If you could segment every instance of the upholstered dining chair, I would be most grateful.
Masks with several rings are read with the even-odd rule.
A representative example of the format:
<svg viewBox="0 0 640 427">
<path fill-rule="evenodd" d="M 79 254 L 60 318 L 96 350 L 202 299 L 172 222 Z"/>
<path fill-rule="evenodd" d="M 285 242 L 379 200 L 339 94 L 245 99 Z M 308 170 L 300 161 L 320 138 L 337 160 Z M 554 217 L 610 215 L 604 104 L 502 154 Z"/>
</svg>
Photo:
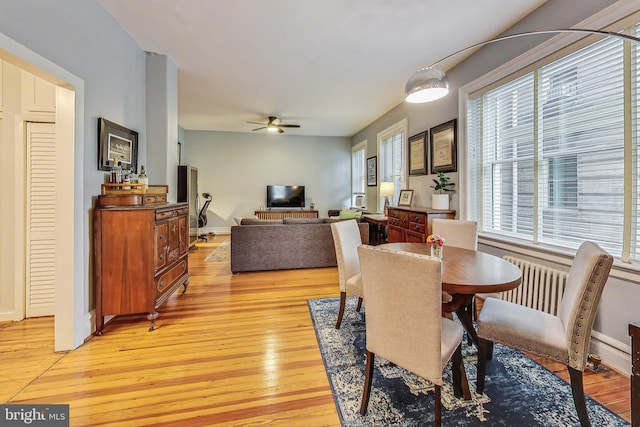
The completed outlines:
<svg viewBox="0 0 640 427">
<path fill-rule="evenodd" d="M 454 220 L 434 218 L 432 222 L 432 234 L 437 234 L 445 239 L 445 246 L 459 247 L 464 249 L 477 250 L 478 230 L 477 221 Z M 443 292 L 442 299 L 443 303 L 450 302 L 452 298 L 448 293 Z M 473 305 L 466 308 L 472 312 Z"/>
<path fill-rule="evenodd" d="M 432 234 L 436 234 L 439 235 L 445 239 L 445 247 L 448 246 L 458 247 L 471 250 L 477 250 L 478 230 L 477 221 L 471 221 L 444 219 L 434 218 L 432 221 Z"/>
<path fill-rule="evenodd" d="M 414 373 L 432 382 L 435 386 L 435 425 L 441 425 L 441 391 L 443 369 L 449 361 L 453 362 L 453 375 L 454 395 L 459 398 L 462 394 L 462 378 L 466 378 L 462 362 L 461 345 L 463 330 L 461 325 L 441 316 L 441 260 L 430 256 L 393 251 L 367 245 L 358 247 L 366 307 L 366 356 L 365 381 L 360 410 L 362 415 L 366 414 L 372 385 L 375 355 L 379 356 L 398 366 Z"/>
<path fill-rule="evenodd" d="M 360 312 L 363 296 L 362 281 L 360 273 L 360 266 L 357 249 L 362 244 L 362 240 L 358 226 L 355 219 L 352 219 L 331 223 L 331 227 L 336 255 L 338 271 L 340 291 L 340 303 L 336 325 L 336 329 L 340 328 L 345 308 L 347 293 L 358 296 L 356 311 Z"/>
<path fill-rule="evenodd" d="M 613 262 L 613 257 L 593 242 L 584 242 L 579 248 L 572 263 L 561 303 L 557 316 L 541 311 L 499 299 L 489 298 L 484 302 L 477 320 L 478 350 L 477 381 L 477 393 L 484 393 L 487 358 L 492 358 L 494 341 L 507 346 L 546 357 L 566 365 L 569 372 L 574 403 L 582 426 L 590 425 L 585 399 L 582 375 L 586 365 L 592 328 L 602 292 Z"/>
</svg>

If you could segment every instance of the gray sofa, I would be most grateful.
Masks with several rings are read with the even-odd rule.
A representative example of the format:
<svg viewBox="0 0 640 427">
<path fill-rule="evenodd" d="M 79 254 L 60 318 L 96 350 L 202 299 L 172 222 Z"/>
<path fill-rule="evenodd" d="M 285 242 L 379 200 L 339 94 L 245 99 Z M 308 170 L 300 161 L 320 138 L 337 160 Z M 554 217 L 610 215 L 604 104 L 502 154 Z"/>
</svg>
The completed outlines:
<svg viewBox="0 0 640 427">
<path fill-rule="evenodd" d="M 243 219 L 241 225 L 231 226 L 231 269 L 233 273 L 252 271 L 310 268 L 337 266 L 334 244 L 330 224 L 335 219 L 311 219 L 293 219 L 274 220 Z M 365 222 L 358 222 L 363 243 L 369 243 L 369 224 Z"/>
</svg>

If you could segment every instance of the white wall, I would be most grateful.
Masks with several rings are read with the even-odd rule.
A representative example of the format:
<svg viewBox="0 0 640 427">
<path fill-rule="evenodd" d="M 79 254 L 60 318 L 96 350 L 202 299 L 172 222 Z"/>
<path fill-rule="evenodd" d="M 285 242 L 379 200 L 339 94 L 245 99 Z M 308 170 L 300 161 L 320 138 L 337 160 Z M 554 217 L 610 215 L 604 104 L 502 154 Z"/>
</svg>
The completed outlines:
<svg viewBox="0 0 640 427">
<path fill-rule="evenodd" d="M 208 222 L 205 231 L 223 232 L 234 224 L 234 217 L 252 215 L 256 209 L 266 205 L 266 185 L 273 184 L 305 185 L 306 206 L 313 201 L 321 216 L 327 216 L 327 210 L 349 207 L 350 193 L 351 144 L 349 138 L 276 135 L 260 133 L 230 133 L 186 130 L 182 147 L 182 163 L 197 167 L 199 174 L 199 193 L 210 192 L 213 198 L 207 213 Z"/>
<path fill-rule="evenodd" d="M 145 116 L 145 53 L 95 0 L 67 0 L 63 2 L 53 2 L 46 0 L 26 0 L 4 5 L 0 14 L 0 29 L 7 40 L 0 39 L 0 58 L 14 62 L 25 61 L 45 71 L 49 77 L 58 77 L 56 84 L 68 84 L 76 91 L 75 130 L 74 188 L 66 189 L 74 192 L 75 224 L 73 234 L 67 237 L 73 242 L 74 260 L 73 295 L 66 295 L 66 303 L 73 306 L 74 316 L 73 346 L 80 345 L 89 332 L 90 310 L 94 306 L 92 268 L 92 228 L 91 216 L 94 196 L 100 193 L 100 185 L 104 182 L 105 173 L 97 170 L 97 118 L 103 117 L 139 132 L 141 153 L 146 153 Z M 13 285 L 13 283 L 0 283 L 0 287 Z M 14 195 L 6 194 L 5 198 L 12 199 Z"/>
</svg>

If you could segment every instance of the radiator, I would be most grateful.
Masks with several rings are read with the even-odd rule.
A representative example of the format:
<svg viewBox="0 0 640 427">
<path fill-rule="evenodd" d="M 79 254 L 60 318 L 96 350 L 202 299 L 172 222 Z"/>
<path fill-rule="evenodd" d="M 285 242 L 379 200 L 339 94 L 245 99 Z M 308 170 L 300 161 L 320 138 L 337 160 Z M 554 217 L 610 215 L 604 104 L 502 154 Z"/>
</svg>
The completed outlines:
<svg viewBox="0 0 640 427">
<path fill-rule="evenodd" d="M 522 284 L 513 290 L 503 292 L 499 295 L 501 299 L 509 301 L 552 314 L 557 315 L 565 287 L 568 273 L 563 271 L 514 257 L 508 256 L 502 258 L 517 266 L 522 272 Z"/>
</svg>

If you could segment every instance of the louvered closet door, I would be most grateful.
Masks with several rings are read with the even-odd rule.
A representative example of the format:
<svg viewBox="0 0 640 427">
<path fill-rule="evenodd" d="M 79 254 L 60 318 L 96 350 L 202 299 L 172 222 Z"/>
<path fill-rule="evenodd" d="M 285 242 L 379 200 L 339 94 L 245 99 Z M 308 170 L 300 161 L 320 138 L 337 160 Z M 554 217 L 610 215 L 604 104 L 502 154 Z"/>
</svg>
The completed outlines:
<svg viewBox="0 0 640 427">
<path fill-rule="evenodd" d="M 56 172 L 55 163 L 55 125 L 48 123 L 27 123 L 27 132 L 26 223 L 27 236 L 26 259 L 26 317 L 48 316 L 54 314 L 56 260 L 55 225 L 55 176 Z"/>
</svg>

